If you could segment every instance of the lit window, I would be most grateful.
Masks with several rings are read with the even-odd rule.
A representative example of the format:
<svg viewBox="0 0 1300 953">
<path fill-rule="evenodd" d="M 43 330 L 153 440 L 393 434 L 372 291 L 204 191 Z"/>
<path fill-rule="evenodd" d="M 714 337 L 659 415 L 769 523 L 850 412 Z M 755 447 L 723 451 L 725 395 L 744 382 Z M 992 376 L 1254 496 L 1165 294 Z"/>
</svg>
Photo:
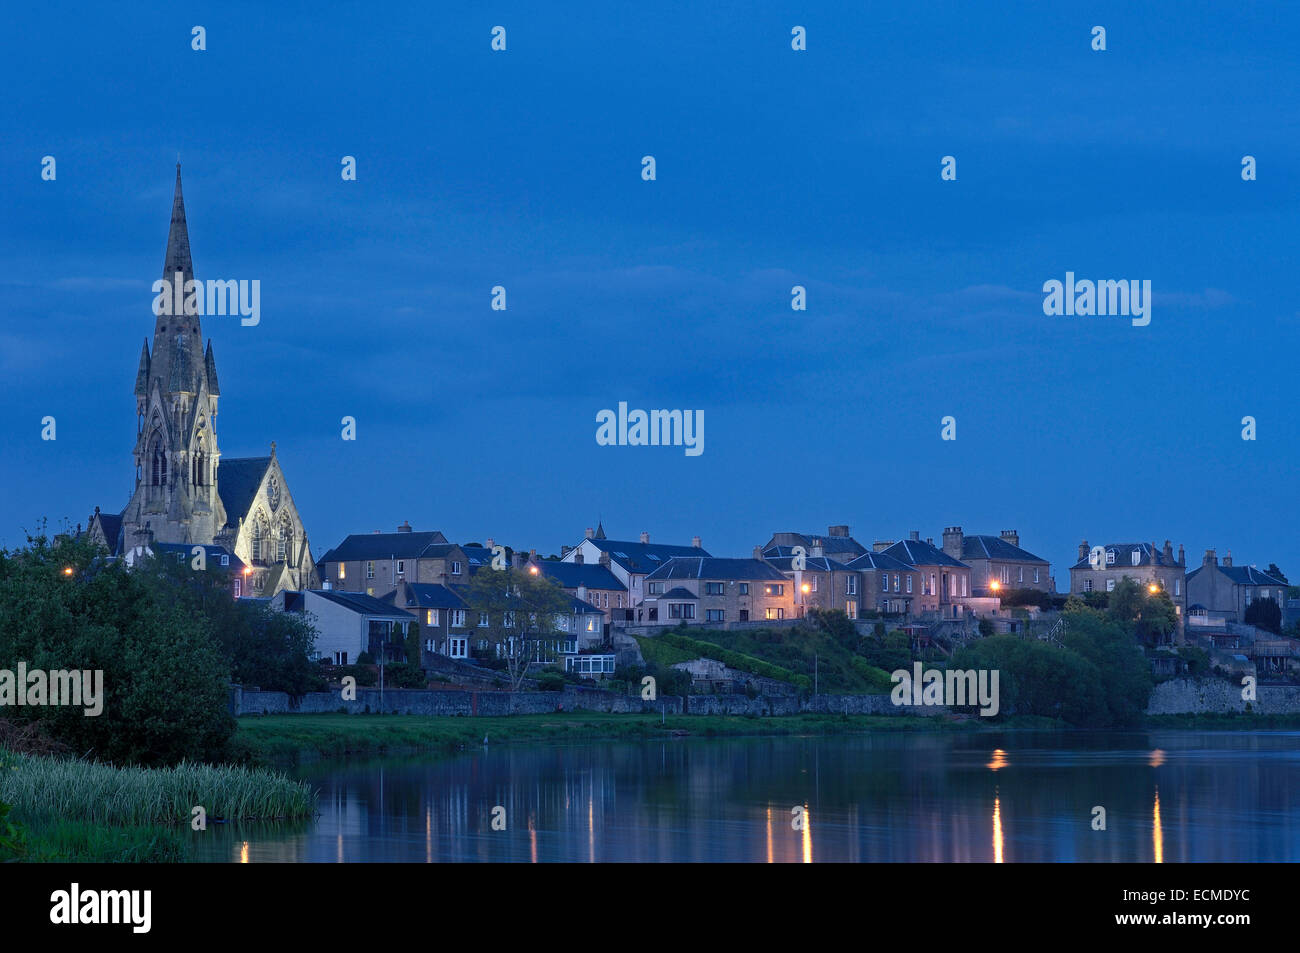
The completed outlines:
<svg viewBox="0 0 1300 953">
<path fill-rule="evenodd" d="M 366 566 L 366 579 L 374 579 L 374 561 L 367 561 Z"/>
<path fill-rule="evenodd" d="M 346 567 L 344 563 L 339 563 L 338 568 L 338 573 L 337 577 L 340 582 L 346 580 Z"/>
<path fill-rule="evenodd" d="M 765 585 L 765 594 L 769 596 L 781 596 L 784 592 L 784 585 L 774 583 Z"/>
<path fill-rule="evenodd" d="M 784 619 L 784 608 L 780 607 L 770 607 L 766 609 L 766 619 L 771 620 L 779 620 Z"/>
<path fill-rule="evenodd" d="M 439 613 L 437 609 L 429 609 L 426 614 L 426 624 L 428 625 L 435 626 L 439 624 Z"/>
<path fill-rule="evenodd" d="M 913 577 L 910 573 L 906 578 L 906 592 L 910 595 L 913 591 Z"/>
</svg>

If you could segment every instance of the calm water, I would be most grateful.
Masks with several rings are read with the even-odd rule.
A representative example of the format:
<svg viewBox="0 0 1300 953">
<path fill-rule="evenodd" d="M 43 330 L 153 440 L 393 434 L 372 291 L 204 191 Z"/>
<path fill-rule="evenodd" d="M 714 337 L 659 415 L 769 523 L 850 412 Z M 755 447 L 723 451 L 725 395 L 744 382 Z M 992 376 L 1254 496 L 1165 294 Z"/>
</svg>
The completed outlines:
<svg viewBox="0 0 1300 953">
<path fill-rule="evenodd" d="M 320 788 L 320 817 L 292 826 L 215 825 L 193 836 L 200 859 L 231 862 L 672 861 L 817 862 L 870 861 L 1300 861 L 1300 732 L 1012 733 L 1001 734 L 886 734 L 845 738 L 680 739 L 663 742 L 488 749 L 451 758 L 427 757 L 303 765 L 292 772 Z M 1092 830 L 1093 806 L 1106 808 L 1106 831 Z M 506 831 L 492 830 L 492 809 L 504 806 Z M 802 830 L 792 827 L 794 807 L 803 807 Z"/>
</svg>

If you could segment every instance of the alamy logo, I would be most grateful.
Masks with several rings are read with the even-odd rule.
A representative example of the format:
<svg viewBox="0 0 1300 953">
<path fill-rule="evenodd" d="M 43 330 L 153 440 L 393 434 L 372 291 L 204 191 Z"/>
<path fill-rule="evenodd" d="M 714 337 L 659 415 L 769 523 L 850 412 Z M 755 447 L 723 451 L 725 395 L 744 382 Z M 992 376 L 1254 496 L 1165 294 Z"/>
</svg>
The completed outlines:
<svg viewBox="0 0 1300 953">
<path fill-rule="evenodd" d="M 152 305 L 155 315 L 241 315 L 241 326 L 256 326 L 260 321 L 260 279 L 246 280 L 221 280 L 209 279 L 205 282 L 198 282 L 192 279 L 185 281 L 182 273 L 176 272 L 174 281 L 160 279 L 154 282 L 152 290 L 156 296 Z"/>
<path fill-rule="evenodd" d="M 619 401 L 617 412 L 606 408 L 595 415 L 597 424 L 596 441 L 599 446 L 685 446 L 685 456 L 699 456 L 704 452 L 703 410 L 627 410 L 627 402 Z"/>
<path fill-rule="evenodd" d="M 1066 272 L 1065 283 L 1052 278 L 1044 283 L 1042 289 L 1046 295 L 1042 308 L 1045 315 L 1090 316 L 1132 316 L 1132 326 L 1148 326 L 1151 319 L 1151 280 L 1076 280 L 1073 272 Z"/>
<path fill-rule="evenodd" d="M 128 924 L 136 934 L 148 933 L 151 928 L 151 890 L 82 890 L 77 882 L 73 882 L 68 890 L 56 890 L 51 895 L 50 923 L 58 925 L 90 924 L 95 925 Z"/>
<path fill-rule="evenodd" d="M 995 717 L 999 710 L 999 670 L 946 670 L 933 669 L 923 670 L 922 662 L 915 662 L 911 673 L 902 669 L 891 672 L 891 680 L 896 684 L 890 693 L 893 705 L 936 706 L 951 707 L 980 705 L 980 716 Z"/>
<path fill-rule="evenodd" d="M 95 717 L 103 712 L 103 670 L 68 671 L 64 670 L 47 671 L 39 669 L 28 670 L 25 662 L 19 662 L 16 671 L 0 668 L 0 708 L 8 706 L 62 706 L 83 707 L 85 716 Z"/>
</svg>

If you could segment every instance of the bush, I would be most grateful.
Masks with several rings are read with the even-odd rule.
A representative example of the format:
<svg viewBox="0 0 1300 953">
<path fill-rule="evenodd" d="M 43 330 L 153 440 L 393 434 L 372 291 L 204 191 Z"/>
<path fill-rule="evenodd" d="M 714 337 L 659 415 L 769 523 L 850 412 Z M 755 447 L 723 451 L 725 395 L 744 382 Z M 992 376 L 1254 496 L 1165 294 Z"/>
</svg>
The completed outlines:
<svg viewBox="0 0 1300 953">
<path fill-rule="evenodd" d="M 357 656 L 356 665 L 362 666 L 375 664 L 373 656 L 369 651 L 363 651 Z"/>
<path fill-rule="evenodd" d="M 563 675 L 558 672 L 544 672 L 537 679 L 537 687 L 538 691 L 557 692 L 562 691 L 566 684 Z"/>
<path fill-rule="evenodd" d="M 332 679 L 337 683 L 341 683 L 342 679 L 346 677 L 355 677 L 357 687 L 373 687 L 378 685 L 378 673 L 376 669 L 365 665 L 357 664 L 358 665 L 337 666 L 333 668 L 330 674 Z"/>
<path fill-rule="evenodd" d="M 383 667 L 383 678 L 385 687 L 396 688 L 427 688 L 427 682 L 422 670 L 418 667 L 404 662 L 399 663 L 391 663 Z"/>
</svg>

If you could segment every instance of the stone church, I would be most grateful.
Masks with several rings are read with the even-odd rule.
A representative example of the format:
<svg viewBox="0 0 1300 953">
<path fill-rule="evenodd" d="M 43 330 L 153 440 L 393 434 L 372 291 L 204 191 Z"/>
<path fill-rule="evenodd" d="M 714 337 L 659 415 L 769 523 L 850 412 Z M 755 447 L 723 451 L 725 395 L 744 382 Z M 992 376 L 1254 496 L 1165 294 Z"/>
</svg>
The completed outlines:
<svg viewBox="0 0 1300 953">
<path fill-rule="evenodd" d="M 152 350 L 145 339 L 135 382 L 137 421 L 134 492 L 125 510 L 116 516 L 95 510 L 87 531 L 115 556 L 159 544 L 200 544 L 221 546 L 247 566 L 243 595 L 268 597 L 283 589 L 315 588 L 319 582 L 303 522 L 290 493 L 272 441 L 269 456 L 221 459 L 216 428 L 220 391 L 211 339 L 204 348 L 198 307 L 188 300 L 183 315 L 156 313 Z M 178 163 L 163 277 L 171 283 L 179 272 L 186 282 L 194 279 Z"/>
</svg>

